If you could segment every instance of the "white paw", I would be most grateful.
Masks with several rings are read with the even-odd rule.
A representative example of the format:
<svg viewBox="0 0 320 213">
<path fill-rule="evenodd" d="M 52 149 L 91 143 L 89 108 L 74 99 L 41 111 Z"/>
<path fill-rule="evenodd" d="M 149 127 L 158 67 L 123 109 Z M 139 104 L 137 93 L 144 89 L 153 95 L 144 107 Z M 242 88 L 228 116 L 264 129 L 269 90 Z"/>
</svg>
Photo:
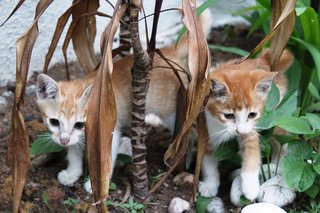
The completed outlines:
<svg viewBox="0 0 320 213">
<path fill-rule="evenodd" d="M 217 195 L 218 191 L 218 185 L 216 183 L 212 182 L 208 183 L 209 182 L 200 182 L 199 185 L 199 191 L 201 195 L 201 196 L 206 197 L 213 197 Z"/>
<path fill-rule="evenodd" d="M 148 124 L 154 127 L 164 126 L 163 122 L 160 117 L 153 113 L 150 113 L 145 116 L 145 120 L 146 124 Z"/>
<path fill-rule="evenodd" d="M 90 179 L 86 181 L 84 185 L 84 188 L 86 192 L 92 194 L 92 190 L 91 181 Z"/>
<path fill-rule="evenodd" d="M 59 183 L 61 183 L 63 185 L 69 186 L 74 184 L 74 182 L 75 182 L 79 179 L 80 175 L 74 175 L 74 174 L 69 172 L 66 170 L 62 170 L 58 175 L 58 179 Z"/>
<path fill-rule="evenodd" d="M 242 180 L 242 191 L 246 198 L 247 198 L 252 201 L 256 199 L 258 195 L 260 186 L 258 172 L 242 172 L 241 176 Z"/>
</svg>

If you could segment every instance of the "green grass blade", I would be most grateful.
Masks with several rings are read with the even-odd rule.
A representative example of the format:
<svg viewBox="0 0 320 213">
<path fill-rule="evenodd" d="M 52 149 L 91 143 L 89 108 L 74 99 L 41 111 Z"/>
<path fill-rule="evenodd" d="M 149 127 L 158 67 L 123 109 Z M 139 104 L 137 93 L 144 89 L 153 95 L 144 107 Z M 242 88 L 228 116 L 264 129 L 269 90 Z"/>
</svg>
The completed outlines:
<svg viewBox="0 0 320 213">
<path fill-rule="evenodd" d="M 246 56 L 249 52 L 246 51 L 236 47 L 228 47 L 220 45 L 214 45 L 210 44 L 209 46 L 208 44 L 209 49 L 219 50 L 222 51 L 236 54 L 242 56 Z"/>
</svg>

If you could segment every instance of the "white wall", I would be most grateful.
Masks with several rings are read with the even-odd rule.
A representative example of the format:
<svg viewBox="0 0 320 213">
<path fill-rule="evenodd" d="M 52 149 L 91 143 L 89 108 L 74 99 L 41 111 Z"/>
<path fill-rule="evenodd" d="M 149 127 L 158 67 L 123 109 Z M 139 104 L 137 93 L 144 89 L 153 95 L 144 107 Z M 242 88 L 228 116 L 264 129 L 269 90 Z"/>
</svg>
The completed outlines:
<svg viewBox="0 0 320 213">
<path fill-rule="evenodd" d="M 16 41 L 28 27 L 32 22 L 36 5 L 39 0 L 27 0 L 22 6 L 0 30 L 0 86 L 4 85 L 9 81 L 15 81 L 16 61 L 15 57 L 16 51 Z M 41 71 L 43 67 L 45 55 L 48 49 L 55 27 L 58 18 L 71 4 L 72 0 L 55 0 L 49 7 L 39 20 L 39 29 L 40 33 L 34 48 L 31 61 L 29 74 L 34 71 Z M 244 20 L 230 15 L 230 7 L 234 10 L 246 6 L 252 5 L 255 1 L 253 0 L 236 0 L 228 1 L 218 0 L 213 9 L 213 14 L 214 26 L 237 22 Z M 159 46 L 174 42 L 180 26 L 176 26 L 180 21 L 180 15 L 176 12 L 169 12 L 161 14 L 158 30 L 159 33 L 157 38 L 159 42 Z M 0 24 L 4 21 L 11 12 L 18 0 L 0 0 Z M 62 46 L 64 35 L 62 35 L 61 40 L 58 45 L 55 53 L 50 64 L 63 61 Z M 99 49 L 99 36 L 107 23 L 107 19 L 99 17 L 97 19 L 98 32 L 95 47 L 97 52 Z M 173 7 L 180 7 L 182 1 L 178 0 L 170 0 L 163 3 L 162 9 Z M 111 14 L 111 8 L 107 5 L 106 1 L 101 1 L 101 7 L 99 11 Z M 153 10 L 154 6 L 154 1 L 144 1 L 147 15 Z M 77 59 L 72 50 L 72 44 L 71 42 L 68 51 L 69 61 Z M 151 31 L 151 24 L 148 30 Z M 141 38 L 146 38 L 142 34 Z M 139 28 L 143 30 L 144 26 Z"/>
</svg>

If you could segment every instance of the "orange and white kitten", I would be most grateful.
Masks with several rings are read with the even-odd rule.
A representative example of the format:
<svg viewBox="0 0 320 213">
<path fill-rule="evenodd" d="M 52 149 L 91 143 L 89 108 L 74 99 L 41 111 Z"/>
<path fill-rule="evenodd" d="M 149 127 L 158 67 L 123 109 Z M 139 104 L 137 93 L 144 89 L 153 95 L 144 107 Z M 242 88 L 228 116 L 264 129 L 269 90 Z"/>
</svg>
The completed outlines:
<svg viewBox="0 0 320 213">
<path fill-rule="evenodd" d="M 50 77 L 44 74 L 39 74 L 37 82 L 37 103 L 43 115 L 43 120 L 51 132 L 53 141 L 62 146 L 66 147 L 68 150 L 67 158 L 69 163 L 67 169 L 61 171 L 58 175 L 59 182 L 64 185 L 72 185 L 82 174 L 82 167 L 83 147 L 85 146 L 84 135 L 84 130 L 85 122 L 84 118 L 86 103 L 95 75 L 95 71 L 82 79 L 66 82 L 57 82 Z M 154 67 L 151 72 L 149 90 L 146 99 L 146 122 L 151 125 L 156 126 L 163 125 L 173 132 L 175 119 L 175 105 L 179 82 L 172 71 L 162 67 L 168 67 L 165 61 L 156 55 L 154 61 Z M 120 143 L 122 129 L 130 127 L 132 90 L 131 85 L 131 69 L 133 62 L 133 56 L 127 56 L 115 62 L 112 77 L 112 83 L 116 101 L 117 115 L 117 120 L 113 134 L 112 155 L 112 161 L 114 165 Z M 179 54 L 180 50 L 173 47 L 161 49 L 162 53 L 172 61 L 187 69 L 185 57 Z M 186 76 L 182 74 L 181 77 L 187 80 Z M 176 69 L 180 69 L 176 65 Z"/>
<path fill-rule="evenodd" d="M 224 142 L 234 138 L 238 141 L 242 156 L 242 166 L 241 170 L 242 186 L 242 192 L 248 199 L 253 200 L 257 197 L 260 185 L 259 180 L 260 156 L 259 139 L 259 135 L 256 130 L 256 124 L 263 111 L 272 82 L 275 82 L 280 91 L 280 100 L 282 99 L 287 87 L 286 86 L 287 82 L 282 72 L 289 68 L 292 62 L 292 56 L 289 52 L 285 50 L 277 64 L 274 66 L 274 70 L 272 73 L 269 61 L 269 52 L 266 52 L 256 59 L 250 59 L 238 64 L 232 61 L 217 65 L 210 74 L 210 78 L 212 83 L 212 94 L 207 104 L 205 111 L 209 140 L 207 151 L 204 157 L 202 167 L 203 180 L 199 185 L 199 191 L 203 197 L 216 196 L 220 183 L 219 178 L 218 163 L 213 156 L 215 147 Z"/>
<path fill-rule="evenodd" d="M 37 82 L 37 103 L 43 115 L 43 120 L 51 132 L 53 141 L 62 146 L 66 147 L 68 151 L 67 157 L 69 166 L 58 174 L 58 181 L 64 185 L 72 185 L 83 174 L 82 167 L 83 148 L 85 143 L 84 139 L 85 113 L 86 102 L 93 82 L 96 74 L 93 72 L 84 78 L 67 82 L 57 82 L 50 77 L 44 74 L 39 74 Z M 146 99 L 146 115 L 145 119 L 146 123 L 152 126 L 163 126 L 169 129 L 173 133 L 175 121 L 177 92 L 180 86 L 179 81 L 166 61 L 157 54 L 155 54 L 153 62 L 153 67 L 150 74 L 150 83 Z M 133 63 L 133 56 L 129 55 L 114 62 L 114 69 L 111 78 L 116 101 L 117 119 L 113 135 L 112 144 L 112 161 L 114 165 L 121 141 L 121 132 L 125 129 L 130 128 L 131 116 L 132 84 L 131 75 L 131 71 Z M 187 40 L 184 36 L 177 46 L 173 45 L 165 48 L 160 49 L 162 53 L 178 71 L 188 70 L 187 55 L 188 51 Z M 210 16 L 210 12 L 204 12 L 200 17 L 200 22 L 206 33 L 211 29 L 207 27 Z M 188 81 L 185 72 L 178 72 L 185 86 L 185 88 Z M 85 185 L 86 190 L 91 191 L 90 183 Z"/>
</svg>

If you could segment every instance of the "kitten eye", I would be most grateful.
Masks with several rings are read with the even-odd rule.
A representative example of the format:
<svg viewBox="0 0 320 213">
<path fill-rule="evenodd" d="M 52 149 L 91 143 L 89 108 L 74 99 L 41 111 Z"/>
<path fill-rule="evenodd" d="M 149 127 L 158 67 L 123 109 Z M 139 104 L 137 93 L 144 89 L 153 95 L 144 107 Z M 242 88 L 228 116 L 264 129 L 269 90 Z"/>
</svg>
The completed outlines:
<svg viewBox="0 0 320 213">
<path fill-rule="evenodd" d="M 74 128 L 77 129 L 82 129 L 84 126 L 84 122 L 77 122 L 74 124 Z"/>
<path fill-rule="evenodd" d="M 256 117 L 257 115 L 257 113 L 255 112 L 250 112 L 248 116 L 248 118 L 252 119 Z"/>
<path fill-rule="evenodd" d="M 224 113 L 224 117 L 227 119 L 235 119 L 235 115 L 231 113 Z"/>
<path fill-rule="evenodd" d="M 57 119 L 52 118 L 50 119 L 49 120 L 50 124 L 56 127 L 60 126 L 59 125 L 59 120 Z"/>
</svg>

